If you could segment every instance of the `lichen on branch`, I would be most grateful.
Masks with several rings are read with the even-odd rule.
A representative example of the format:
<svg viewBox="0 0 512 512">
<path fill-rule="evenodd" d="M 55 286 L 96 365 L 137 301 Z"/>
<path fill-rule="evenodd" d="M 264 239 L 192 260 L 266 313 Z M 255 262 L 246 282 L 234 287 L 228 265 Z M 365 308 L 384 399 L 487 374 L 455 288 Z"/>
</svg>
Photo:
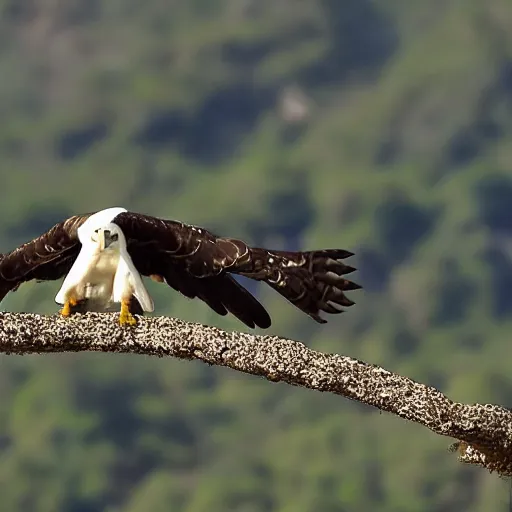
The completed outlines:
<svg viewBox="0 0 512 512">
<path fill-rule="evenodd" d="M 438 390 L 373 365 L 341 355 L 323 353 L 309 349 L 303 343 L 275 336 L 223 331 L 217 328 L 166 317 L 139 317 L 136 327 L 120 327 L 115 313 L 96 313 L 76 314 L 70 318 L 14 313 L 0 313 L 0 352 L 19 355 L 52 352 L 70 352 L 89 351 L 167 356 L 185 359 L 198 359 L 212 365 L 225 366 L 246 373 L 265 377 L 271 381 L 283 381 L 289 384 L 341 395 L 425 426 L 437 434 L 454 438 L 458 441 L 453 446 L 462 462 L 480 465 L 503 476 L 512 476 L 512 411 L 498 405 L 482 404 L 464 404 L 451 401 Z"/>
</svg>

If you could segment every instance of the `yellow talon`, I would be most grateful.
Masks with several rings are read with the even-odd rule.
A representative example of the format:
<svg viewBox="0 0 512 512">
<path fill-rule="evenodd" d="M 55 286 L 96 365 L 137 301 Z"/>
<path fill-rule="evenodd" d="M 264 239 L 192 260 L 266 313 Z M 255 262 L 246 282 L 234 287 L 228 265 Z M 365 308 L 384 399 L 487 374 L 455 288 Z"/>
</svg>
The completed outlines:
<svg viewBox="0 0 512 512">
<path fill-rule="evenodd" d="M 66 301 L 64 305 L 60 311 L 60 315 L 64 317 L 69 317 L 71 314 L 71 306 L 69 301 Z"/>
<path fill-rule="evenodd" d="M 75 298 L 71 297 L 69 298 L 68 298 L 64 304 L 64 305 L 60 311 L 61 316 L 65 317 L 69 317 L 73 313 L 72 308 L 77 306 L 80 303 Z"/>
<path fill-rule="evenodd" d="M 121 304 L 121 308 L 119 320 L 119 324 L 122 326 L 127 325 L 133 326 L 137 324 L 137 320 L 136 319 L 131 313 L 129 309 L 130 305 L 131 304 L 127 301 L 122 301 Z"/>
</svg>

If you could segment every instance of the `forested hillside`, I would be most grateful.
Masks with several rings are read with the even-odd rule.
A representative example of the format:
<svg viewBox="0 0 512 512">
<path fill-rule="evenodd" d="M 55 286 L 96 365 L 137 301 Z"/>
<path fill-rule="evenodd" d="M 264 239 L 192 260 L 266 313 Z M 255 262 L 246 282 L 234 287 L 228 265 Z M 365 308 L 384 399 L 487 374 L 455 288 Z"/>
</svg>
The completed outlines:
<svg viewBox="0 0 512 512">
<path fill-rule="evenodd" d="M 268 288 L 252 286 L 273 317 L 272 333 L 299 340 L 316 349 L 356 357 L 436 387 L 456 401 L 512 404 L 511 339 L 512 297 L 512 4 L 507 0 L 98 0 L 0 0 L 0 251 L 4 253 L 70 214 L 119 205 L 137 211 L 202 225 L 219 234 L 278 249 L 341 247 L 357 253 L 350 262 L 360 270 L 353 278 L 365 287 L 352 295 L 358 304 L 320 326 Z M 417 426 L 342 399 L 192 362 L 117 355 L 80 354 L 0 358 L 0 510 L 30 512 L 360 512 L 480 512 L 508 510 L 508 483 L 481 469 L 461 466 L 447 449 L 451 442 Z M 236 319 L 218 317 L 200 302 L 187 300 L 163 285 L 151 282 L 148 286 L 156 301 L 156 313 L 243 331 Z M 27 284 L 1 302 L 4 310 L 54 313 L 58 283 Z"/>
</svg>

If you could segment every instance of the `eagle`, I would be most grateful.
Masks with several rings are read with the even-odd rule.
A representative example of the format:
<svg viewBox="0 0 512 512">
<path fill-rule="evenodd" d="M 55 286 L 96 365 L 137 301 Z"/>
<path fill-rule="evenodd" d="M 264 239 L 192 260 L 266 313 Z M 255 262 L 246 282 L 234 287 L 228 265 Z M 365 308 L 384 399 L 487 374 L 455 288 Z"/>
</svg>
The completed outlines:
<svg viewBox="0 0 512 512">
<path fill-rule="evenodd" d="M 62 306 L 59 314 L 66 318 L 77 312 L 94 310 L 105 311 L 120 303 L 119 323 L 124 326 L 135 325 L 137 321 L 134 315 L 154 311 L 153 301 L 145 286 L 142 275 L 163 283 L 187 297 L 200 299 L 219 315 L 232 314 L 250 328 L 269 328 L 272 320 L 261 303 L 232 276 L 239 275 L 265 282 L 295 306 L 319 323 L 326 323 L 320 312 L 335 314 L 354 304 L 344 292 L 362 287 L 343 276 L 357 270 L 341 261 L 354 254 L 346 250 L 334 249 L 294 252 L 251 247 L 242 240 L 217 236 L 206 229 L 174 220 L 168 220 L 130 211 L 121 207 L 113 207 L 92 213 L 72 216 L 55 225 L 38 237 L 5 254 L 0 254 L 0 302 L 10 292 L 16 290 L 22 283 L 34 280 L 39 282 L 64 279 L 54 301 Z"/>
</svg>

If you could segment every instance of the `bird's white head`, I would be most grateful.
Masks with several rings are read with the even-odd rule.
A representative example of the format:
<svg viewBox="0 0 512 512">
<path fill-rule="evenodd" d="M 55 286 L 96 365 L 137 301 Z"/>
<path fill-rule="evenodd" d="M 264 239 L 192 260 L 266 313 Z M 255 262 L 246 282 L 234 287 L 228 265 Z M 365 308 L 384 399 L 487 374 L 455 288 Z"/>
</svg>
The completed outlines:
<svg viewBox="0 0 512 512">
<path fill-rule="evenodd" d="M 98 230 L 106 228 L 107 225 L 111 224 L 114 218 L 119 214 L 128 211 L 124 208 L 120 207 L 114 207 L 99 211 L 90 216 L 77 230 L 78 237 L 82 245 L 89 246 L 93 241 L 95 245 L 99 243 L 99 239 L 97 235 Z"/>
<path fill-rule="evenodd" d="M 91 239 L 98 247 L 100 251 L 120 252 L 126 248 L 126 239 L 120 227 L 114 223 L 109 223 L 104 226 L 97 229 L 91 234 Z"/>
</svg>

